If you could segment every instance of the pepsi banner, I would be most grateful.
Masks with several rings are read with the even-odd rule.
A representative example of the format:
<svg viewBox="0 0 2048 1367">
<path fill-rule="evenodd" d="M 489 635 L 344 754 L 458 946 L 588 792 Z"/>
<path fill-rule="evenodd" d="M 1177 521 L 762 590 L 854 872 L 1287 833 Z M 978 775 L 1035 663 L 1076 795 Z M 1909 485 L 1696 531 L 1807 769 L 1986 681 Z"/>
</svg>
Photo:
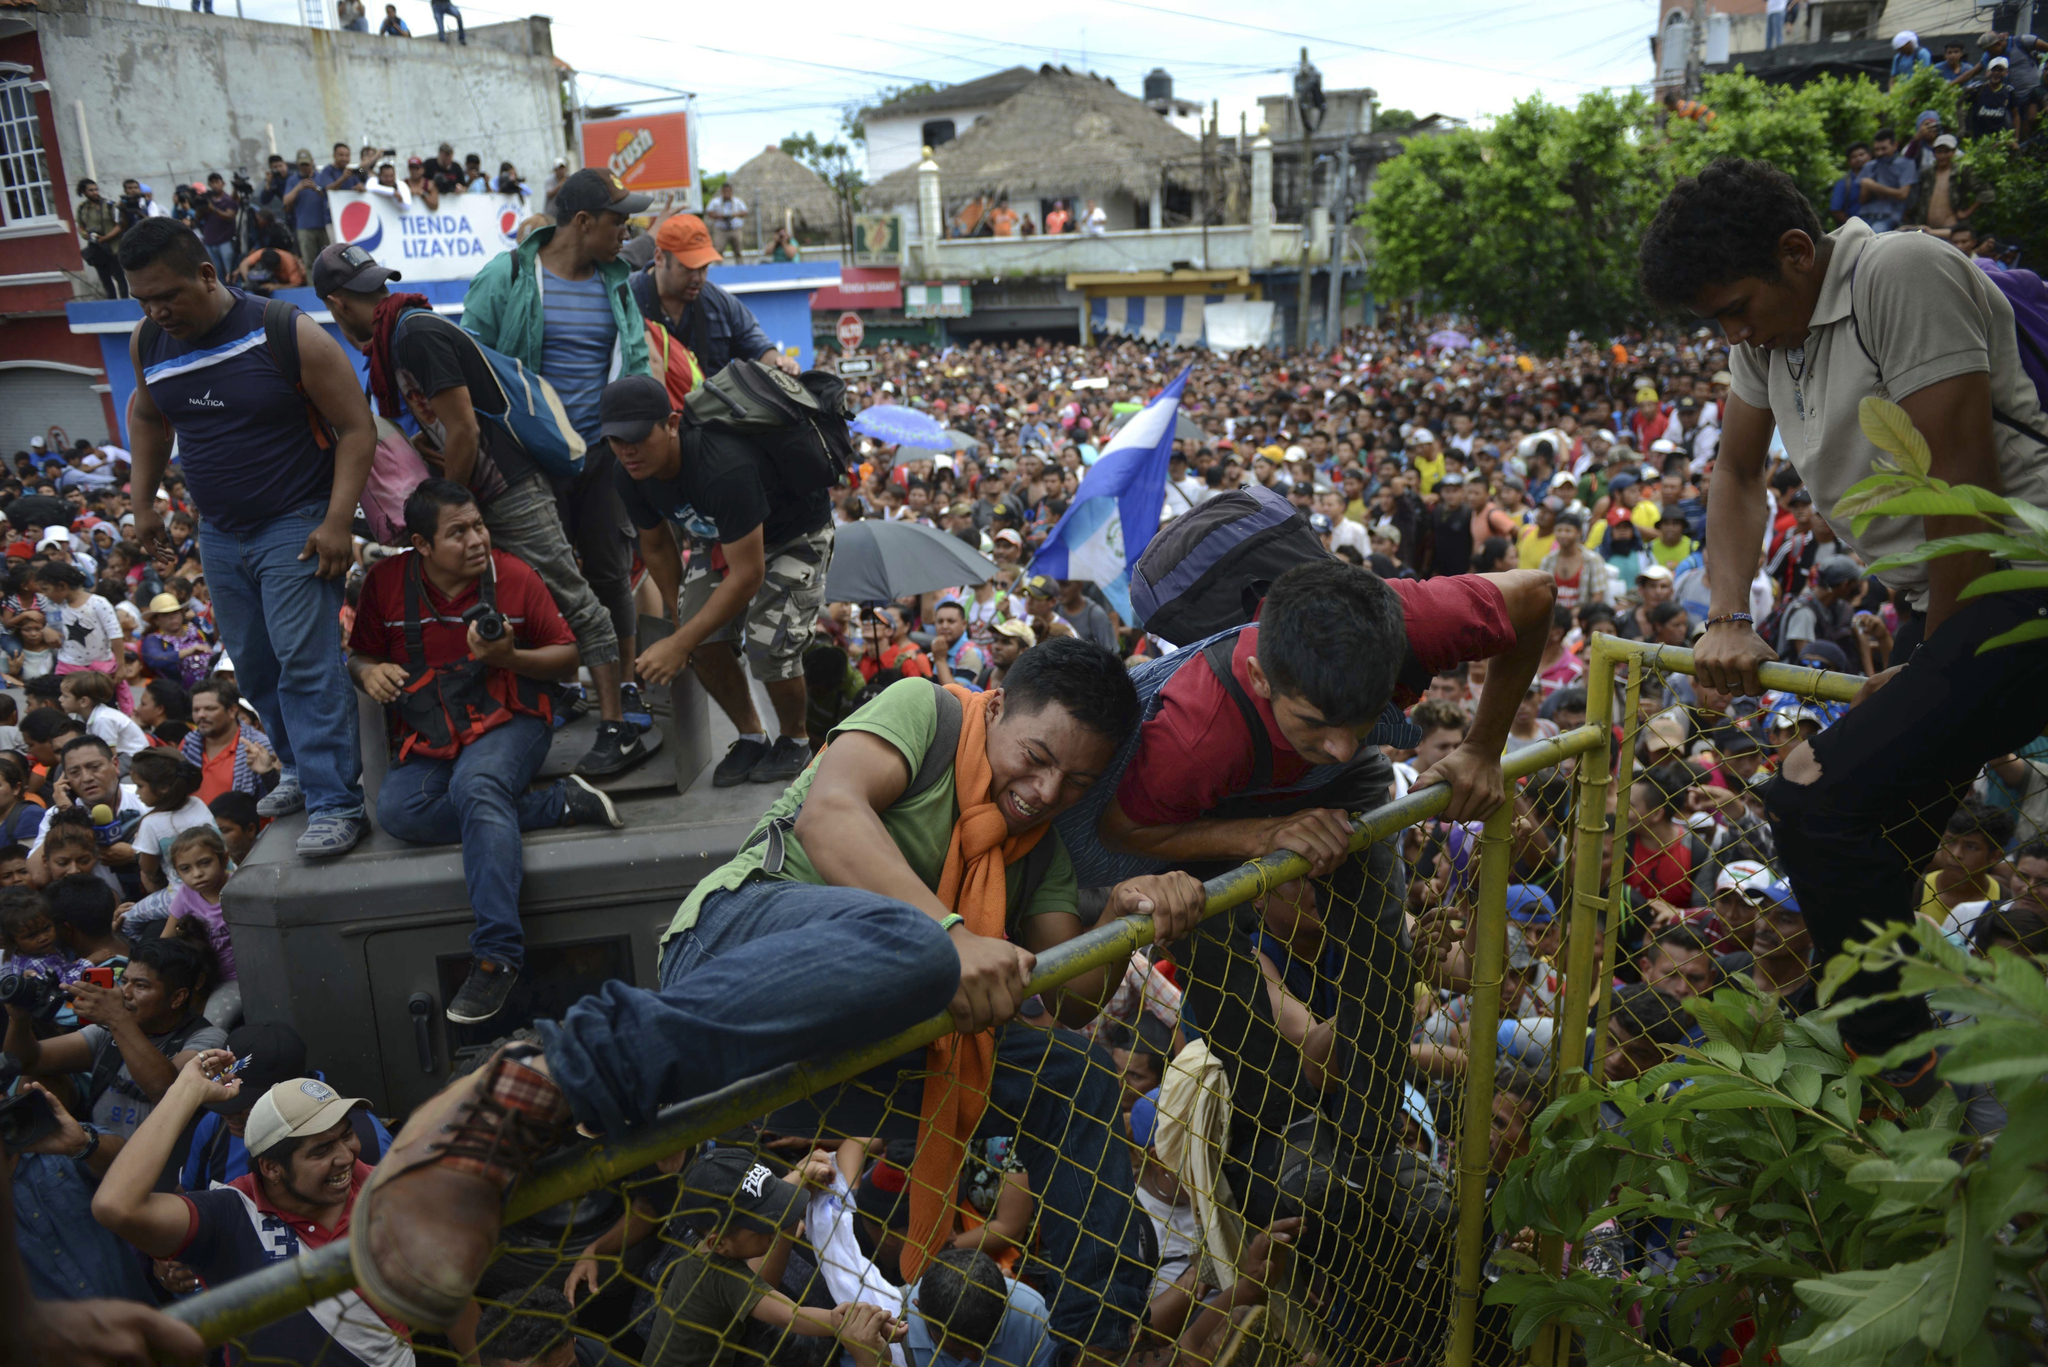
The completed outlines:
<svg viewBox="0 0 2048 1367">
<path fill-rule="evenodd" d="M 539 208 L 523 197 L 473 193 L 444 196 L 434 210 L 417 201 L 403 203 L 388 193 L 328 192 L 336 241 L 360 246 L 384 265 L 400 271 L 405 281 L 469 279 L 492 259 L 516 246 L 518 224 Z"/>
</svg>

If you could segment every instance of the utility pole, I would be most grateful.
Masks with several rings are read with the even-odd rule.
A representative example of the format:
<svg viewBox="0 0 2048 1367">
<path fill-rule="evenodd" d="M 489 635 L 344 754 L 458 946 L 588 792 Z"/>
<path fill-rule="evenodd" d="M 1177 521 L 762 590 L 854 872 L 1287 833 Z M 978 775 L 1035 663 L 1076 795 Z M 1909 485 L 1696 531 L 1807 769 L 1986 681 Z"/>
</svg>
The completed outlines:
<svg viewBox="0 0 2048 1367">
<path fill-rule="evenodd" d="M 1342 306 L 1345 250 L 1347 246 L 1351 214 L 1350 193 L 1350 160 L 1348 143 L 1338 151 L 1330 197 L 1333 223 L 1325 340 L 1327 346 L 1335 346 L 1342 337 Z"/>
<path fill-rule="evenodd" d="M 1684 83 L 1684 94 L 1687 99 L 1697 100 L 1702 92 L 1705 43 L 1709 12 L 1708 0 L 1693 0 Z"/>
<path fill-rule="evenodd" d="M 1301 124 L 1301 150 L 1300 271 L 1297 292 L 1297 351 L 1306 354 L 1309 340 L 1310 293 L 1312 284 L 1310 220 L 1314 194 L 1313 134 L 1320 125 L 1325 104 L 1319 71 L 1310 63 L 1307 48 L 1303 46 L 1294 81 L 1295 109 Z"/>
<path fill-rule="evenodd" d="M 1214 201 L 1212 192 L 1211 171 L 1211 156 L 1212 146 L 1217 136 L 1218 102 L 1213 99 L 1211 116 L 1203 128 L 1201 143 L 1202 149 L 1202 189 L 1198 209 L 1201 217 L 1202 237 L 1202 270 L 1209 270 L 1208 243 L 1208 227 Z"/>
</svg>

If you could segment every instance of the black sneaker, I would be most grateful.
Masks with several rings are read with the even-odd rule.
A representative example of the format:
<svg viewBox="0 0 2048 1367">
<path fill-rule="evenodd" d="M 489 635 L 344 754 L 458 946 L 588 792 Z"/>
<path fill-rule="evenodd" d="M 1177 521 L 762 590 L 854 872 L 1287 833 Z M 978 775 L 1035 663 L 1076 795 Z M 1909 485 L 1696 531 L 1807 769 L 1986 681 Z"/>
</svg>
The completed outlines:
<svg viewBox="0 0 2048 1367">
<path fill-rule="evenodd" d="M 519 970 L 484 960 L 477 960 L 464 984 L 447 1006 L 445 1013 L 450 1021 L 460 1024 L 478 1023 L 492 1018 L 502 1010 L 519 976 Z"/>
<path fill-rule="evenodd" d="M 630 724 L 622 721 L 601 721 L 591 748 L 575 767 L 575 773 L 591 777 L 603 777 L 621 772 L 646 758 L 649 752 L 638 730 Z"/>
<path fill-rule="evenodd" d="M 763 742 L 741 738 L 732 742 L 727 754 L 714 769 L 713 782 L 715 787 L 728 787 L 747 782 L 757 763 L 771 755 L 771 747 Z"/>
<path fill-rule="evenodd" d="M 797 777 L 809 762 L 811 755 L 808 741 L 784 735 L 756 762 L 747 777 L 753 783 L 786 783 Z"/>
<path fill-rule="evenodd" d="M 624 718 L 643 733 L 653 729 L 655 722 L 643 693 L 641 685 L 636 682 L 628 682 L 621 685 L 621 708 Z"/>
<path fill-rule="evenodd" d="M 603 825 L 619 830 L 624 824 L 609 796 L 580 777 L 572 775 L 565 782 L 565 810 L 562 825 Z"/>
<path fill-rule="evenodd" d="M 591 704 L 584 690 L 579 687 L 573 687 L 567 691 L 563 704 L 558 710 L 558 724 L 567 724 L 579 720 L 591 711 Z"/>
</svg>

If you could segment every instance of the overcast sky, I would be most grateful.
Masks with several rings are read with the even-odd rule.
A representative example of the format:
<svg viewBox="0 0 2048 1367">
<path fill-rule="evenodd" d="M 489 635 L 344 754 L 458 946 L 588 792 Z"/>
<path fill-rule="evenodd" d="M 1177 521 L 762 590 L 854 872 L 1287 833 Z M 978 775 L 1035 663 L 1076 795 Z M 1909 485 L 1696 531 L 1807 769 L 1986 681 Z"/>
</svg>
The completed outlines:
<svg viewBox="0 0 2048 1367">
<path fill-rule="evenodd" d="M 1038 0 L 1031 4 L 867 5 L 798 0 L 769 3 L 653 5 L 634 0 L 573 0 L 550 13 L 557 53 L 581 72 L 582 94 L 592 104 L 663 98 L 663 89 L 695 93 L 700 116 L 699 149 L 705 171 L 727 171 L 791 132 L 835 136 L 844 106 L 871 99 L 881 87 L 913 81 L 956 83 L 1011 66 L 1054 62 L 1108 76 L 1134 95 L 1153 66 L 1167 69 L 1181 98 L 1220 102 L 1225 132 L 1235 132 L 1241 110 L 1257 125 L 1257 96 L 1285 92 L 1304 43 L 1329 88 L 1373 87 L 1384 105 L 1482 120 L 1534 92 L 1568 103 L 1593 88 L 1648 82 L 1652 72 L 1647 39 L 1659 10 L 1654 0 L 1550 0 L 1512 5 L 1495 0 L 1357 0 L 1338 6 L 1306 0 Z M 462 4 L 471 24 L 492 23 L 534 11 L 511 0 L 492 0 L 498 8 Z M 288 21 L 298 10 L 292 0 L 242 0 L 247 17 Z M 397 0 L 413 32 L 432 40 L 433 24 L 426 0 Z"/>
</svg>

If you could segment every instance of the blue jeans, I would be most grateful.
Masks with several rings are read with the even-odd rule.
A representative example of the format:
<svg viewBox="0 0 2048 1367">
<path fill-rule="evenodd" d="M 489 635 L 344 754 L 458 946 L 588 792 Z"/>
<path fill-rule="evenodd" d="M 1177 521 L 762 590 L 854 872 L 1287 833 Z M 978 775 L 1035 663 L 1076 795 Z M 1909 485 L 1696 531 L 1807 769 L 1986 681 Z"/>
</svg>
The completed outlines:
<svg viewBox="0 0 2048 1367">
<path fill-rule="evenodd" d="M 447 43 L 445 27 L 448 18 L 453 17 L 458 27 L 458 41 L 466 46 L 466 33 L 460 11 L 453 3 L 432 3 L 431 9 L 436 25 L 438 41 Z"/>
<path fill-rule="evenodd" d="M 707 897 L 695 927 L 668 943 L 658 992 L 615 982 L 570 1008 L 560 1026 L 541 1022 L 549 1067 L 582 1123 L 610 1135 L 644 1124 L 664 1105 L 691 1099 L 783 1065 L 878 1042 L 943 1010 L 958 986 L 958 955 L 930 918 L 916 908 L 866 891 L 762 879 Z M 1053 1329 L 1072 1340 L 1123 1350 L 1143 1309 L 1151 1276 L 1142 1263 L 1128 1152 L 1118 1140 L 1120 1081 L 1108 1056 L 1075 1034 L 1014 1024 L 998 1029 L 996 1066 L 983 1131 L 1014 1135 L 1041 1210 L 1039 1255 Z M 920 1049 L 776 1114 L 776 1125 L 796 1132 L 874 1135 L 919 1113 L 926 1054 Z"/>
<path fill-rule="evenodd" d="M 559 827 L 565 811 L 564 783 L 558 781 L 538 790 L 528 790 L 547 756 L 552 733 L 540 719 L 521 716 L 480 736 L 452 759 L 415 759 L 391 768 L 379 792 L 377 820 L 386 833 L 421 844 L 461 844 L 466 887 L 477 923 L 469 941 L 476 956 L 514 969 L 524 965 L 519 903 L 523 873 L 521 832 Z"/>
<path fill-rule="evenodd" d="M 1765 50 L 1772 50 L 1782 45 L 1784 40 L 1785 14 L 1781 12 L 1766 15 Z"/>
<path fill-rule="evenodd" d="M 218 278 L 225 283 L 236 264 L 235 243 L 232 239 L 220 243 L 206 244 L 206 250 L 209 258 L 215 266 Z"/>
<path fill-rule="evenodd" d="M 255 705 L 280 764 L 281 777 L 301 782 L 310 814 L 361 818 L 365 812 L 353 686 L 347 673 L 339 617 L 344 598 L 344 578 L 320 579 L 317 558 L 299 559 L 308 538 L 326 515 L 325 503 L 305 505 L 243 534 L 228 533 L 201 519 L 200 546 L 222 639 L 235 666 L 239 690 Z"/>
</svg>

